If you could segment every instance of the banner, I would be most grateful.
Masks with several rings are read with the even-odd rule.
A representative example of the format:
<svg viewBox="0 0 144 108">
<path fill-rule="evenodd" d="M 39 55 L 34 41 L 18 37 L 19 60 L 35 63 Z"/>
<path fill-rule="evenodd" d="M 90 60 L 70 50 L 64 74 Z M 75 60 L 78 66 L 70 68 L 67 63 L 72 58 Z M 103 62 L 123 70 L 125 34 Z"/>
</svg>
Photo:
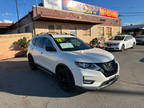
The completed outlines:
<svg viewBox="0 0 144 108">
<path fill-rule="evenodd" d="M 109 17 L 114 18 L 118 18 L 118 12 L 116 11 L 111 10 L 102 8 L 100 10 L 100 16 Z"/>
<path fill-rule="evenodd" d="M 63 10 L 71 11 L 76 12 L 88 14 L 95 15 L 99 15 L 100 13 L 100 8 L 95 6 L 89 5 L 84 3 L 76 2 L 78 1 L 68 0 L 63 0 L 62 7 Z"/>
<path fill-rule="evenodd" d="M 54 9 L 63 10 L 75 12 L 88 14 L 93 15 L 107 17 L 114 18 L 118 18 L 118 12 L 116 11 L 111 10 L 103 8 L 97 7 L 98 6 L 94 6 L 87 4 L 83 3 L 72 0 L 43 0 L 44 7 L 47 8 Z"/>
</svg>

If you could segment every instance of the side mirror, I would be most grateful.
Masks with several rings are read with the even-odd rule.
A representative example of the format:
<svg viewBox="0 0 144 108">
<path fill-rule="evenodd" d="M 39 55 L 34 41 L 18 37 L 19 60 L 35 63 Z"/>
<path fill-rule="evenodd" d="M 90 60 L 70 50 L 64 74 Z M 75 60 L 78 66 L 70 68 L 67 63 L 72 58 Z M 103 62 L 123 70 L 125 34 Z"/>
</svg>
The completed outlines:
<svg viewBox="0 0 144 108">
<path fill-rule="evenodd" d="M 45 49 L 46 51 L 55 52 L 56 52 L 56 49 L 52 47 L 48 47 L 48 45 Z"/>
</svg>

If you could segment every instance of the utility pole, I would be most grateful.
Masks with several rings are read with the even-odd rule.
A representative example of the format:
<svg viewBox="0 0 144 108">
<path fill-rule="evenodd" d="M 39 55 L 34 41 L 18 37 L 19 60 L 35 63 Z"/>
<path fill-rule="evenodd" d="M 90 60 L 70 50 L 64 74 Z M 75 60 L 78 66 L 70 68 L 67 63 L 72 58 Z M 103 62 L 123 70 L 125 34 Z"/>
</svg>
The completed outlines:
<svg viewBox="0 0 144 108">
<path fill-rule="evenodd" d="M 17 16 L 18 22 L 17 20 L 17 24 L 18 34 L 20 31 L 20 29 L 18 21 L 19 21 L 19 13 L 18 6 L 18 2 L 19 1 L 15 0 L 16 4 Z"/>
<path fill-rule="evenodd" d="M 16 4 L 17 16 L 18 22 L 19 20 L 19 13 L 18 6 L 18 2 L 19 1 L 15 0 Z"/>
<path fill-rule="evenodd" d="M 36 13 L 38 17 L 38 0 L 36 0 Z"/>
</svg>

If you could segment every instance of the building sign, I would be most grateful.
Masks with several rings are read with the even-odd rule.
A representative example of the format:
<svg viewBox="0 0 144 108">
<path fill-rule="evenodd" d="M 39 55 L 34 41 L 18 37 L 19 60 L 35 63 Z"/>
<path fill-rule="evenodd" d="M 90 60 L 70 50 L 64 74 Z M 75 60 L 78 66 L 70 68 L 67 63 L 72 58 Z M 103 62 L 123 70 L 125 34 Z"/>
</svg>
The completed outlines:
<svg viewBox="0 0 144 108">
<path fill-rule="evenodd" d="M 62 10 L 62 0 L 43 0 L 44 7 L 46 8 L 55 9 Z"/>
<path fill-rule="evenodd" d="M 94 6 L 87 4 L 79 2 L 72 0 L 43 0 L 44 7 L 47 8 L 54 9 L 63 10 L 76 12 L 83 13 L 87 14 L 100 16 L 114 18 L 118 18 L 118 12 L 116 11 L 111 10 L 102 8 L 95 6 Z"/>
<path fill-rule="evenodd" d="M 116 11 L 111 10 L 102 8 L 100 10 L 100 16 L 109 17 L 114 18 L 118 18 L 118 12 Z"/>
<path fill-rule="evenodd" d="M 71 11 L 76 12 L 85 13 L 86 14 L 99 15 L 100 8 L 98 7 L 86 4 L 71 0 L 63 0 L 62 6 L 63 10 Z"/>
</svg>

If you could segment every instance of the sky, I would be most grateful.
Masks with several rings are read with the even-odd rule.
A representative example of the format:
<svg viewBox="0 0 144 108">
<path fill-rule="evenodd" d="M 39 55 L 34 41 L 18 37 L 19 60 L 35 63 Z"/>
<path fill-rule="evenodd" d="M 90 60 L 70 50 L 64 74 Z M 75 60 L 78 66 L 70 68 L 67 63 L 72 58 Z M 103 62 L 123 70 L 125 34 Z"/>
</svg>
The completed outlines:
<svg viewBox="0 0 144 108">
<path fill-rule="evenodd" d="M 74 0 L 77 1 L 101 7 L 114 10 L 119 12 L 120 18 L 121 20 L 122 18 L 122 23 L 123 25 L 134 24 L 139 24 L 143 23 L 144 25 L 144 0 Z M 0 0 L 0 22 L 15 22 L 17 21 L 17 17 L 16 10 L 15 0 Z M 27 14 L 28 12 L 32 10 L 32 6 L 36 4 L 36 0 L 18 0 L 18 5 L 20 18 L 21 18 Z M 42 0 L 38 0 L 39 4 Z"/>
</svg>

